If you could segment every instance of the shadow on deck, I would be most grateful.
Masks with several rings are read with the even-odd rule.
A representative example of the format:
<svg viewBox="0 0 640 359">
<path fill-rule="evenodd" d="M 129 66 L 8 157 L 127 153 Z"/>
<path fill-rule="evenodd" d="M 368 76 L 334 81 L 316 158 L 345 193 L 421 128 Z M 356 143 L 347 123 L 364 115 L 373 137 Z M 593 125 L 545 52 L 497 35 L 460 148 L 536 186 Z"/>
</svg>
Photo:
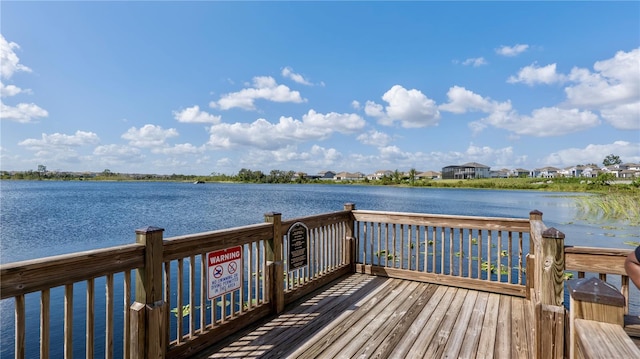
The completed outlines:
<svg viewBox="0 0 640 359">
<path fill-rule="evenodd" d="M 200 354 L 199 358 L 319 358 L 382 357 L 397 358 L 414 357 L 437 358 L 451 357 L 470 358 L 474 357 L 531 358 L 535 350 L 531 346 L 533 329 L 526 320 L 526 299 L 517 297 L 397 279 L 377 277 L 353 273 L 322 288 L 289 306 L 283 313 L 224 340 Z"/>
</svg>

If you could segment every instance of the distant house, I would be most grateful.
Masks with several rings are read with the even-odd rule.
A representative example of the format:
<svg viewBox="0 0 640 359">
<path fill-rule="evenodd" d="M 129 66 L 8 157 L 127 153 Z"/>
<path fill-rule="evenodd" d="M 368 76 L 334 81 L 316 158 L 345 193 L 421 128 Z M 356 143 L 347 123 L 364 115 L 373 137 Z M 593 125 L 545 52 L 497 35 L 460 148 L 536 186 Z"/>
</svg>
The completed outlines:
<svg viewBox="0 0 640 359">
<path fill-rule="evenodd" d="M 590 178 L 595 178 L 599 175 L 600 171 L 598 167 L 594 166 L 585 166 L 585 167 L 580 175 L 581 177 Z"/>
<path fill-rule="evenodd" d="M 316 178 L 323 180 L 333 180 L 336 174 L 335 172 L 331 171 L 322 171 L 318 173 L 318 177 Z"/>
<path fill-rule="evenodd" d="M 530 171 L 526 169 L 518 168 L 511 171 L 512 178 L 513 177 L 525 177 L 529 176 Z"/>
<path fill-rule="evenodd" d="M 466 179 L 489 178 L 490 176 L 490 167 L 485 165 L 480 164 L 475 162 L 472 162 L 461 165 L 455 165 L 444 167 L 442 170 L 442 179 Z"/>
<path fill-rule="evenodd" d="M 425 171 L 427 172 L 422 172 L 417 174 L 416 177 L 416 179 L 439 179 L 442 177 L 441 176 L 440 172 L 432 171 Z"/>
<path fill-rule="evenodd" d="M 543 168 L 535 169 L 530 173 L 530 177 L 538 178 L 553 178 L 559 176 L 560 169 L 553 167 L 545 167 Z"/>
<path fill-rule="evenodd" d="M 392 177 L 394 172 L 395 171 L 387 170 L 377 170 L 376 172 L 367 176 L 368 179 L 371 180 L 380 180 L 384 177 Z"/>
<path fill-rule="evenodd" d="M 359 172 L 354 173 L 344 172 L 340 172 L 336 174 L 335 173 L 334 180 L 339 181 L 349 181 L 347 180 L 355 181 L 359 181 L 364 179 L 365 178 L 364 174 L 363 174 Z"/>
<path fill-rule="evenodd" d="M 500 170 L 494 171 L 490 171 L 490 177 L 493 178 L 507 178 L 511 177 L 511 171 L 508 169 L 502 169 Z"/>
</svg>

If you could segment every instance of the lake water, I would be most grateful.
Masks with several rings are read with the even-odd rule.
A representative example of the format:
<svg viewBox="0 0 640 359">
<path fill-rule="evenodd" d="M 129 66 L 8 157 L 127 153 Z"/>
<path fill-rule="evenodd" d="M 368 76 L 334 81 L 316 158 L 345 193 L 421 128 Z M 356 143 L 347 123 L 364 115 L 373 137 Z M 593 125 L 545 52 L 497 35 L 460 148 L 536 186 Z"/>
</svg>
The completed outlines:
<svg viewBox="0 0 640 359">
<path fill-rule="evenodd" d="M 0 186 L 0 263 L 4 263 L 131 243 L 135 241 L 135 229 L 150 226 L 165 228 L 164 237 L 168 237 L 264 222 L 263 215 L 268 212 L 281 212 L 284 219 L 342 210 L 344 203 L 355 203 L 357 209 L 463 215 L 528 218 L 530 210 L 538 210 L 544 213 L 543 220 L 548 227 L 555 227 L 566 234 L 565 244 L 571 245 L 598 246 L 620 248 L 632 248 L 624 241 L 639 241 L 638 228 L 614 223 L 600 223 L 587 220 L 577 209 L 574 193 L 555 193 L 531 191 L 507 191 L 464 189 L 409 188 L 344 185 L 277 185 L 255 184 L 206 184 L 150 182 L 73 182 L 1 181 Z M 12 301 L 0 301 L 0 357 L 13 357 L 13 328 Z M 26 334 L 37 339 L 38 332 Z"/>
</svg>

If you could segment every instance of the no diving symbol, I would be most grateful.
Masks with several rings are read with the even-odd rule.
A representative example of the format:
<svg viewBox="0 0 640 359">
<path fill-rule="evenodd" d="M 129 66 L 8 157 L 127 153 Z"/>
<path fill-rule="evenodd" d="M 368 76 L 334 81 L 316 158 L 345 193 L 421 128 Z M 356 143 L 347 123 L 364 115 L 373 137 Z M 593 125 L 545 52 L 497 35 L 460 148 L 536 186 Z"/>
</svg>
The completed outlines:
<svg viewBox="0 0 640 359">
<path fill-rule="evenodd" d="M 214 268 L 214 273 L 213 275 L 215 279 L 222 277 L 223 273 L 223 269 L 222 266 L 219 265 Z"/>
<path fill-rule="evenodd" d="M 231 274 L 235 273 L 237 269 L 237 263 L 235 262 L 230 262 L 228 265 L 228 272 Z"/>
</svg>

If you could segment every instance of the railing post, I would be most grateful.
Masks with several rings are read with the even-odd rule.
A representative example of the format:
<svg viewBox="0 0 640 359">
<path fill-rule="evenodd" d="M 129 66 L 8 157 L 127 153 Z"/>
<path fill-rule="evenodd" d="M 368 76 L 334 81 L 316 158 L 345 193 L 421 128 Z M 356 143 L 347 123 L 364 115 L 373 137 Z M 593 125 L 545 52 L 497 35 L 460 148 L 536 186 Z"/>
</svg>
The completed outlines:
<svg viewBox="0 0 640 359">
<path fill-rule="evenodd" d="M 564 300 L 564 271 L 565 267 L 564 248 L 564 242 L 565 234 L 552 227 L 542 232 L 542 266 L 537 269 L 541 274 L 541 292 L 540 300 L 542 304 L 547 304 L 557 306 L 563 306 Z"/>
<path fill-rule="evenodd" d="M 570 359 L 576 358 L 577 354 L 577 347 L 575 323 L 576 319 L 582 319 L 614 324 L 624 326 L 625 298 L 615 287 L 608 283 L 604 282 L 597 278 L 583 278 L 577 279 L 569 280 L 567 285 L 570 295 Z"/>
<path fill-rule="evenodd" d="M 131 353 L 133 358 L 164 358 L 166 353 L 168 324 L 168 313 L 167 306 L 162 297 L 163 233 L 164 229 L 156 227 L 147 227 L 136 230 L 136 243 L 145 245 L 145 254 L 144 267 L 136 270 L 136 285 L 135 302 L 130 306 L 131 320 Z"/>
<path fill-rule="evenodd" d="M 541 273 L 539 269 L 541 262 L 542 254 L 541 250 L 542 244 L 541 234 L 546 228 L 542 220 L 543 213 L 537 210 L 534 210 L 530 212 L 529 222 L 530 221 L 529 252 L 527 260 L 527 271 L 526 275 L 527 281 L 526 285 L 528 293 L 532 289 L 539 298 L 540 292 Z M 529 262 L 533 262 L 533 268 L 528 266 Z M 528 261 L 530 257 L 532 261 Z"/>
<path fill-rule="evenodd" d="M 530 255 L 527 260 L 528 264 L 534 263 L 533 268 L 527 266 L 527 287 L 530 291 L 530 302 L 532 306 L 535 324 L 535 342 L 537 358 L 560 358 L 564 357 L 565 321 L 565 310 L 563 305 L 564 295 L 564 241 L 565 235 L 561 232 L 554 228 L 547 229 L 542 220 L 542 212 L 535 210 L 530 213 Z"/>
<path fill-rule="evenodd" d="M 284 309 L 284 279 L 283 248 L 283 238 L 281 220 L 281 213 L 273 212 L 265 213 L 265 222 L 273 223 L 273 234 L 272 239 L 268 240 L 266 246 L 266 259 L 269 273 L 268 274 L 269 278 L 268 282 L 269 298 L 272 308 L 276 314 L 281 313 Z"/>
<path fill-rule="evenodd" d="M 351 220 L 347 223 L 345 237 L 344 242 L 345 254 L 345 262 L 350 264 L 352 274 L 355 272 L 356 254 L 356 246 L 354 234 L 354 224 L 353 215 L 351 215 Z M 352 211 L 356 209 L 354 203 L 344 203 L 344 211 Z"/>
</svg>

